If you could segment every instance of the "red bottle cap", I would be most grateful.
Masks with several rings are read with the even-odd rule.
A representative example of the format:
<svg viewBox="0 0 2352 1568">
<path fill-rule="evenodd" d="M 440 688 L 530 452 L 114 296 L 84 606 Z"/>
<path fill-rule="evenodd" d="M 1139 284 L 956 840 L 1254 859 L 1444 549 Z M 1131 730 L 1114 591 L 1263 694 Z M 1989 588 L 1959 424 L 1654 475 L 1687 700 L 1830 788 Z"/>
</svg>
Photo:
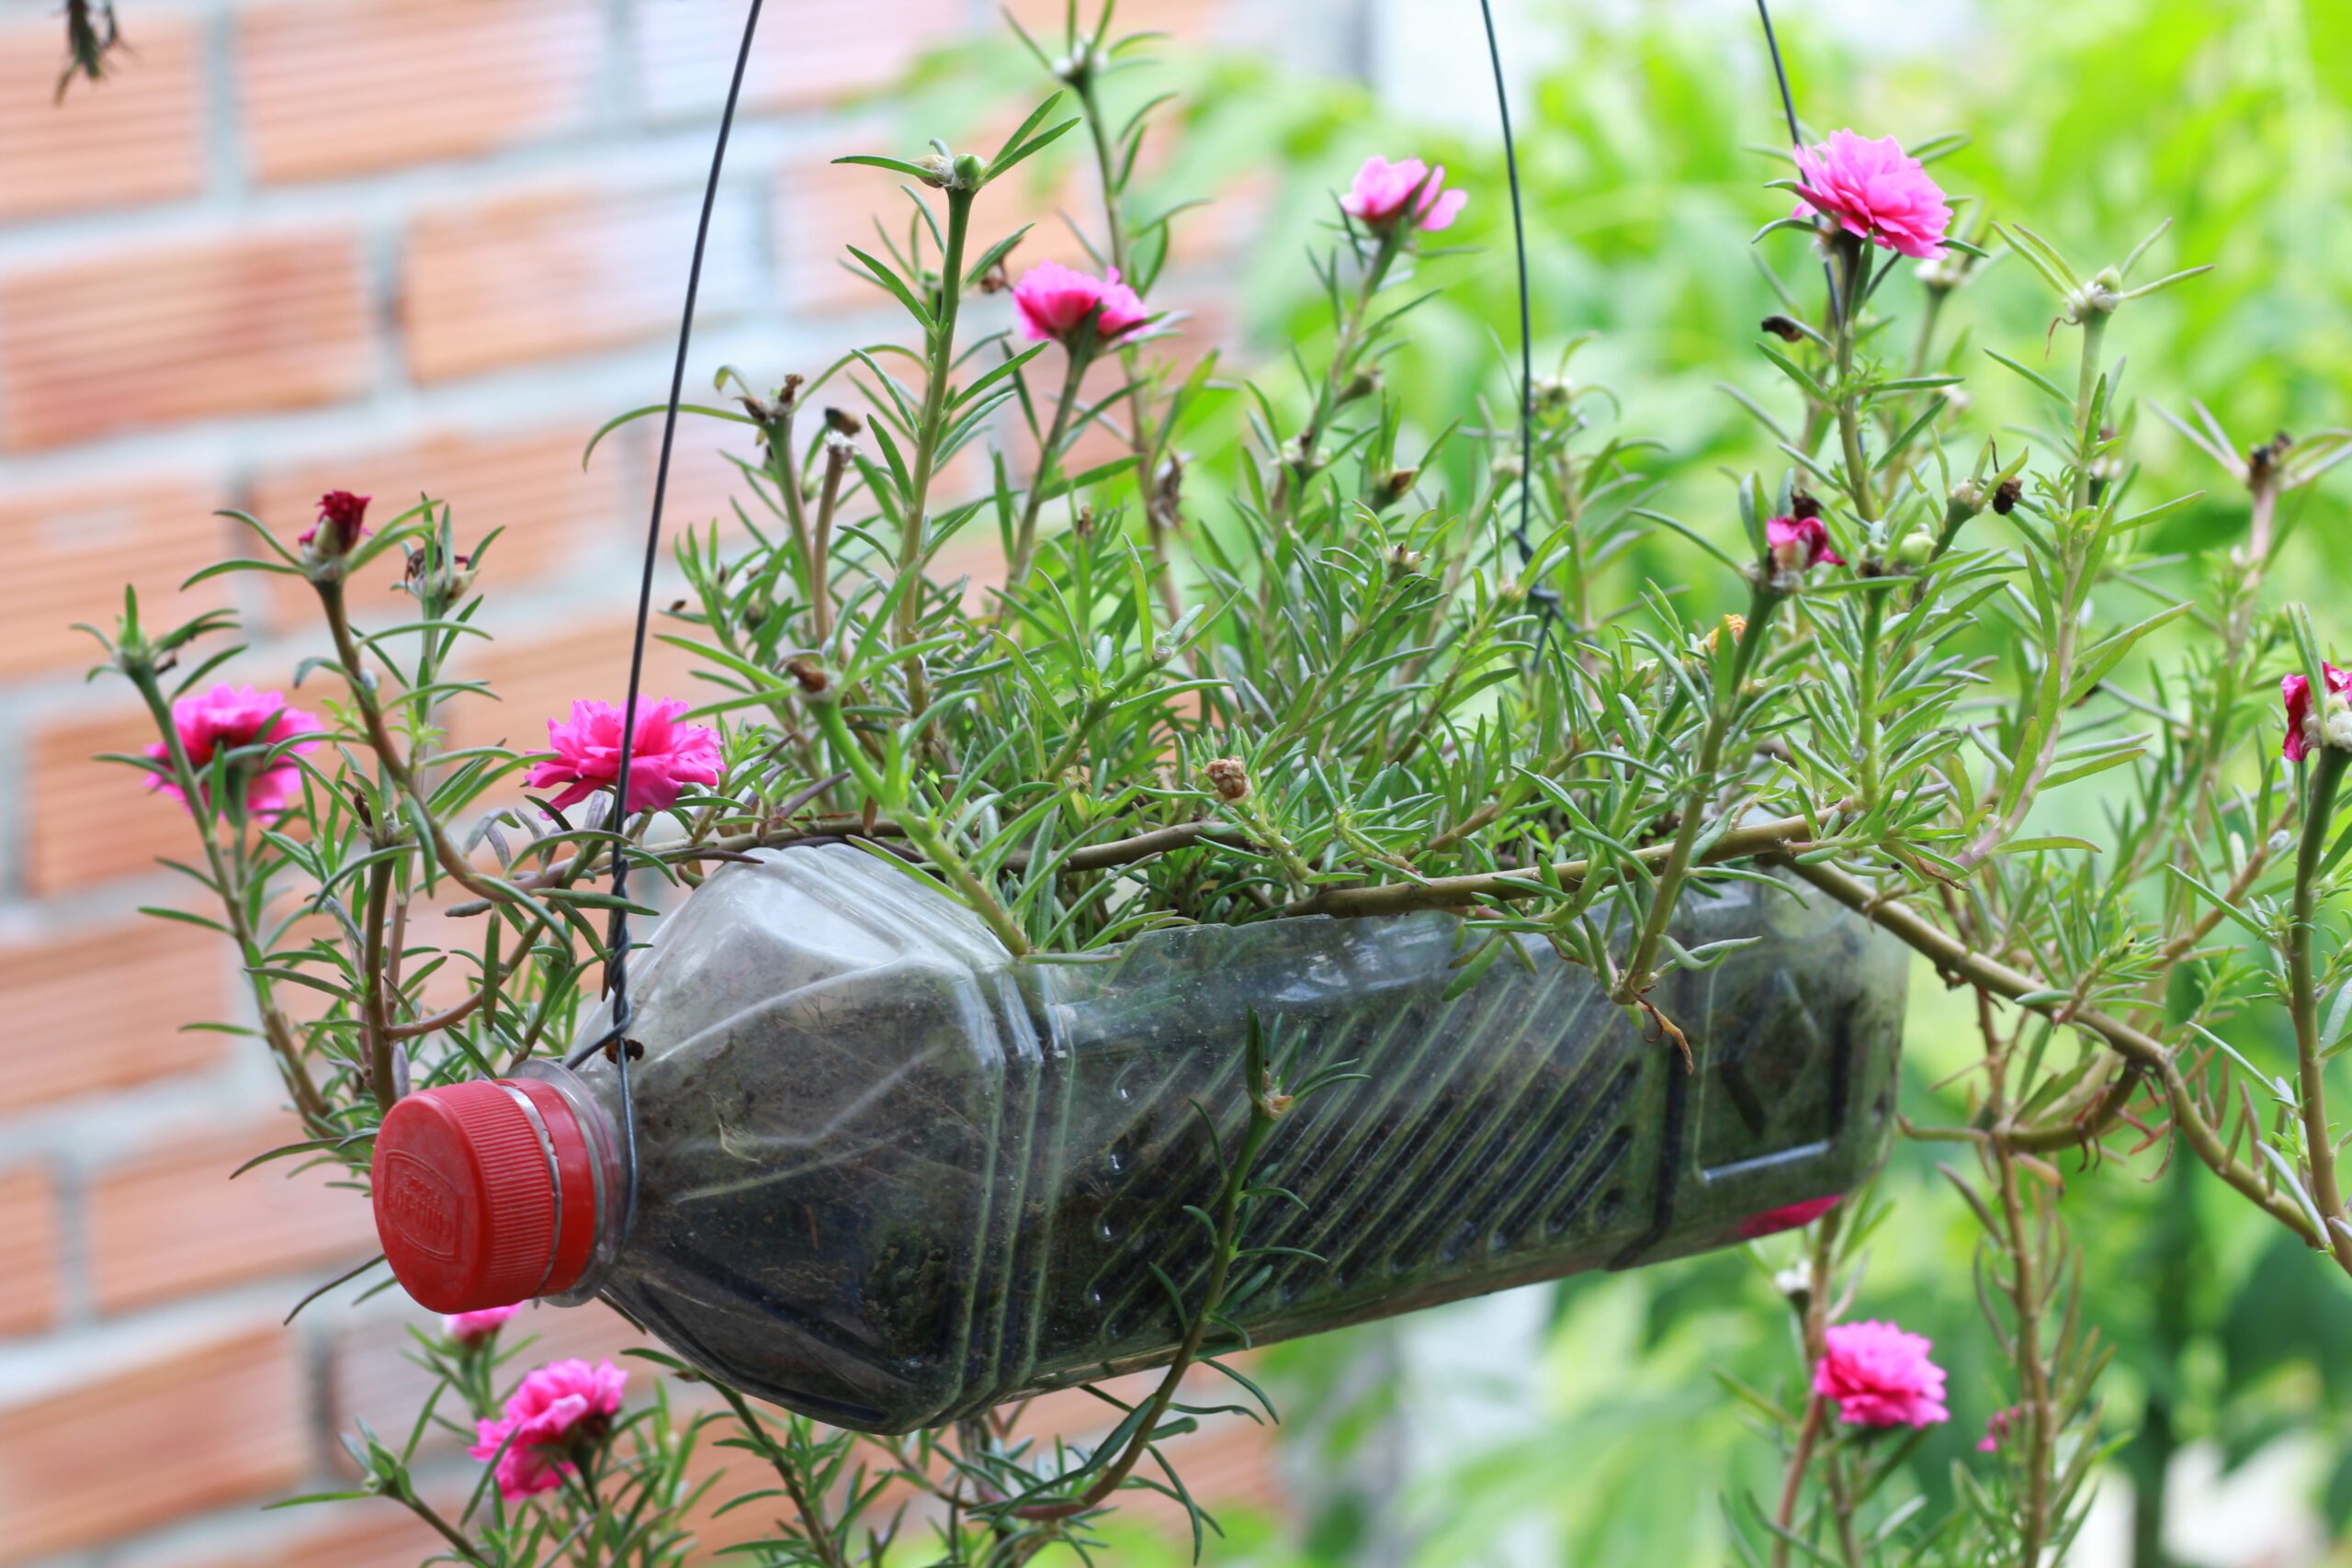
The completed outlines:
<svg viewBox="0 0 2352 1568">
<path fill-rule="evenodd" d="M 476 1081 L 440 1087 L 404 1097 L 387 1114 L 377 1136 L 372 1165 L 373 1205 L 379 1241 L 395 1277 L 419 1304 L 442 1314 L 481 1310 L 562 1292 L 577 1282 L 589 1262 L 597 1231 L 594 1171 L 589 1141 L 571 1103 L 550 1084 L 529 1079 Z"/>
</svg>

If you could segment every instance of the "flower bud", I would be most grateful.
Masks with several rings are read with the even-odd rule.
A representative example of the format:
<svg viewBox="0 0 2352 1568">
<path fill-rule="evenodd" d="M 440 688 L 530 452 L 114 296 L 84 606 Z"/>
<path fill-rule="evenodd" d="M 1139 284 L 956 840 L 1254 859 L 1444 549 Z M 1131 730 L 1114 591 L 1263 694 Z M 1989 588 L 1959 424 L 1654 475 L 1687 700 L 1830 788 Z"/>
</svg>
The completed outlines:
<svg viewBox="0 0 2352 1568">
<path fill-rule="evenodd" d="M 323 493 L 317 504 L 317 523 L 297 539 L 314 560 L 328 560 L 348 553 L 367 532 L 364 520 L 371 497 L 338 490 Z"/>
<path fill-rule="evenodd" d="M 1934 557 L 1935 537 L 1924 528 L 1917 528 L 1905 535 L 1897 544 L 1892 555 L 1892 562 L 1900 571 L 1916 572 L 1925 568 Z"/>
<path fill-rule="evenodd" d="M 1978 515 L 1988 502 L 1981 483 L 1972 479 L 1961 480 L 1948 493 L 1947 517 L 1958 521 L 1964 521 Z"/>
<path fill-rule="evenodd" d="M 1400 544 L 1391 548 L 1387 556 L 1388 571 L 1392 581 L 1417 573 L 1425 558 L 1421 552 L 1414 551 Z"/>
<path fill-rule="evenodd" d="M 1238 759 L 1223 758 L 1209 761 L 1204 770 L 1206 779 L 1220 798 L 1229 803 L 1237 803 L 1248 797 L 1250 792 L 1251 783 L 1245 764 Z"/>
</svg>

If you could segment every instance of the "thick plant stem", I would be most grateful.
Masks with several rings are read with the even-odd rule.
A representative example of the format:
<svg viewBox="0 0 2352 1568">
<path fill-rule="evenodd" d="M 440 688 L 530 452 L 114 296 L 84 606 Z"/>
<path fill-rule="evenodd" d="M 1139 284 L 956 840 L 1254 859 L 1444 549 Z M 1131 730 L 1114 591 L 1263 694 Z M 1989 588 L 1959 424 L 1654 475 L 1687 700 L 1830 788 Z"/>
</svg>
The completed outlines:
<svg viewBox="0 0 2352 1568">
<path fill-rule="evenodd" d="M 1832 1297 L 1831 1280 L 1837 1220 L 1834 1212 L 1816 1227 L 1812 1250 L 1805 1256 L 1810 1269 L 1800 1312 L 1800 1338 L 1808 1393 L 1796 1439 L 1788 1460 L 1775 1515 L 1776 1532 L 1771 1559 L 1772 1568 L 1788 1568 L 1790 1541 L 1805 1478 L 1811 1468 L 1815 1450 L 1829 1419 L 1829 1400 L 1811 1387 L 1813 1371 L 1826 1353 L 1826 1337 Z"/>
<path fill-rule="evenodd" d="M 1400 221 L 1380 233 L 1340 326 L 1331 359 L 1306 425 L 1301 430 L 1296 458 L 1275 455 L 1280 475 L 1270 503 L 1275 523 L 1283 525 L 1295 515 L 1302 492 L 1319 470 L 1319 449 L 1330 420 L 1339 407 L 1363 346 L 1363 328 L 1372 305 L 1403 248 L 1406 225 Z"/>
<path fill-rule="evenodd" d="M 941 268 L 941 286 L 929 335 L 928 373 L 896 564 L 901 591 L 895 612 L 895 641 L 902 649 L 916 641 L 922 609 L 921 578 L 927 538 L 929 492 L 937 468 L 944 430 L 948 395 L 955 362 L 955 333 L 964 286 L 965 254 L 976 189 L 959 186 L 946 190 L 948 211 Z M 919 716 L 929 704 L 920 659 L 910 659 L 908 671 L 911 710 Z"/>
<path fill-rule="evenodd" d="M 333 1127 L 324 1100 L 304 1064 L 294 1029 L 276 1004 L 274 991 L 266 977 L 254 974 L 249 980 L 266 1035 L 305 1125 L 322 1130 Z M 125 671 L 141 695 L 159 731 L 174 779 L 193 816 L 203 811 L 207 796 L 185 746 L 171 708 L 150 661 L 125 661 Z M 243 879 L 224 859 L 216 835 L 200 816 L 197 817 L 213 886 L 220 900 L 224 920 L 248 970 L 262 962 L 264 953 L 245 913 Z"/>
<path fill-rule="evenodd" d="M 1996 1172 L 2000 1209 L 2011 1270 L 2011 1299 L 2015 1330 L 2014 1360 L 2018 1371 L 2028 1448 L 2025 1464 L 2026 1495 L 2020 1501 L 2018 1556 L 2019 1568 L 2039 1568 L 2050 1529 L 2050 1475 L 2056 1419 L 2041 1344 L 2041 1287 L 2035 1243 L 2020 1189 L 2016 1155 L 1996 1139 L 1991 1145 Z"/>
<path fill-rule="evenodd" d="M 2047 984 L 1975 951 L 1905 905 L 1896 895 L 1884 895 L 1849 872 L 1830 864 L 1771 855 L 1769 859 L 1891 932 L 1934 963 L 1940 973 L 1980 987 L 1990 995 L 2068 1023 L 2097 1035 L 2159 1082 L 2168 1101 L 2176 1130 L 2200 1161 L 2255 1206 L 2314 1247 L 2329 1247 L 2292 1198 L 2273 1190 L 2259 1172 L 2237 1159 L 2199 1106 L 2195 1090 L 2164 1043 L 2099 1010 L 2052 999 Z M 2352 1263 L 2337 1258 L 2349 1276 Z"/>
<path fill-rule="evenodd" d="M 1146 526 L 1153 584 L 1170 626 L 1181 622 L 1186 609 L 1173 571 L 1170 539 L 1181 519 L 1172 498 L 1163 499 L 1159 490 L 1159 473 L 1165 455 L 1160 438 L 1154 434 L 1136 349 L 1130 342 L 1119 349 L 1122 371 L 1130 389 L 1128 442 L 1136 458 L 1135 480 Z M 1102 111 L 1093 72 L 1089 70 L 1075 85 L 1096 161 L 1108 233 L 1111 265 L 1131 285 L 1131 253 L 1120 196 L 1114 132 Z"/>
<path fill-rule="evenodd" d="M 1892 580 L 1879 579 L 1865 589 L 1857 702 L 1856 743 L 1860 777 L 1860 803 L 1865 811 L 1877 804 L 1881 794 L 1882 761 L 1879 753 L 1878 716 L 1881 661 L 1880 636 L 1883 619 L 1885 593 L 1893 587 Z"/>
<path fill-rule="evenodd" d="M 1046 491 L 1059 471 L 1062 449 L 1084 376 L 1092 357 L 1092 344 L 1099 309 L 1067 346 L 1069 362 L 1064 381 L 1041 448 L 1038 465 L 1025 497 L 1008 565 L 1005 590 L 1008 595 L 1024 581 L 1034 561 L 1037 526 Z"/>
<path fill-rule="evenodd" d="M 1841 278 L 1839 297 L 1843 304 L 1836 323 L 1836 354 L 1838 379 L 1836 411 L 1850 501 L 1857 515 L 1865 525 L 1877 522 L 1878 513 L 1862 438 L 1860 400 L 1853 385 L 1853 356 L 1859 324 L 1860 293 L 1868 271 L 1867 255 L 1860 237 L 1841 233 L 1837 241 Z"/>
<path fill-rule="evenodd" d="M 1612 999 L 1626 1007 L 1637 1004 L 1653 985 L 1652 969 L 1672 916 L 1716 790 L 1725 740 L 1736 717 L 1742 689 L 1768 632 L 1770 622 L 1781 598 L 1759 581 L 1751 594 L 1746 623 L 1729 658 L 1715 660 L 1709 716 L 1677 832 L 1652 891 L 1645 920 L 1613 990 Z"/>
<path fill-rule="evenodd" d="M 502 903 L 514 901 L 512 891 L 476 872 L 467 855 L 448 838 L 446 828 L 432 813 L 425 792 L 421 789 L 411 762 L 392 735 L 367 672 L 365 658 L 351 627 L 340 579 L 317 584 L 346 685 L 368 739 L 387 775 L 412 805 L 429 836 L 429 848 L 444 873 L 477 897 Z"/>
<path fill-rule="evenodd" d="M 2287 958 L 2290 1004 L 2296 1035 L 2299 1074 L 2298 1099 L 2311 1181 L 2311 1195 L 2325 1229 L 2324 1241 L 2341 1267 L 2352 1273 L 2352 1227 L 2347 1229 L 2327 1107 L 2313 951 L 2319 874 L 2339 787 L 2352 754 L 2323 744 L 2312 765 L 2298 853 Z"/>
</svg>

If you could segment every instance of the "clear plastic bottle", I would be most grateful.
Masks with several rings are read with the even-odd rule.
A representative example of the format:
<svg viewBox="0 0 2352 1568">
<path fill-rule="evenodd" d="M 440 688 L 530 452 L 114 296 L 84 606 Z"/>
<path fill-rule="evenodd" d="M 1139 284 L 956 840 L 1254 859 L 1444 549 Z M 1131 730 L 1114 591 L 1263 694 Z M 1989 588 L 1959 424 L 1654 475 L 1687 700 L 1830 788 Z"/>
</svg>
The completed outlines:
<svg viewBox="0 0 2352 1568">
<path fill-rule="evenodd" d="M 1900 947 L 1839 908 L 1752 886 L 1687 901 L 1676 931 L 1685 944 L 1753 937 L 1711 972 L 1670 974 L 1651 998 L 1689 1034 L 1694 1069 L 1533 937 L 1449 998 L 1463 954 L 1460 920 L 1444 913 L 1162 929 L 1093 957 L 1015 963 L 969 913 L 863 852 L 841 845 L 777 851 L 718 872 L 666 924 L 636 971 L 636 1201 L 628 1208 L 614 1068 L 600 1055 L 577 1072 L 538 1063 L 513 1080 L 446 1087 L 402 1100 L 379 1136 L 375 1184 L 379 1231 L 397 1274 L 424 1304 L 447 1312 L 536 1296 L 610 1302 L 703 1370 L 783 1405 L 847 1427 L 898 1432 L 973 1413 L 1021 1393 L 1163 1363 L 1175 1350 L 1180 1321 L 1153 1265 L 1196 1302 L 1210 1247 L 1185 1206 L 1213 1207 L 1220 1176 L 1200 1106 L 1230 1150 L 1249 1114 L 1241 1050 L 1249 1014 L 1369 1076 L 1306 1099 L 1276 1124 L 1252 1175 L 1304 1200 L 1260 1205 L 1244 1243 L 1314 1252 L 1261 1258 L 1236 1280 L 1226 1311 L 1260 1343 L 1594 1268 L 1621 1268 L 1720 1246 L 1776 1224 L 1781 1209 L 1850 1190 L 1882 1158 L 1890 1128 L 1906 964 Z"/>
</svg>

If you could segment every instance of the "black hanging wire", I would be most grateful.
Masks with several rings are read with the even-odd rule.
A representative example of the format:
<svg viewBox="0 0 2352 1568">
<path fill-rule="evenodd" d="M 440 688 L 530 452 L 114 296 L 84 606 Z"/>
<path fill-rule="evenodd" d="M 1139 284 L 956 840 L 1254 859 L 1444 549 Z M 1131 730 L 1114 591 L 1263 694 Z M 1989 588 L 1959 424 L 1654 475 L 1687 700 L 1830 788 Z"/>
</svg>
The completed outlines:
<svg viewBox="0 0 2352 1568">
<path fill-rule="evenodd" d="M 1534 558 L 1531 532 L 1534 477 L 1532 299 L 1521 189 L 1502 56 L 1490 0 L 1479 0 L 1488 48 L 1504 150 L 1515 247 L 1520 333 L 1520 377 L 1519 440 L 1521 469 L 1519 479 L 1519 517 L 1514 533 L 1523 568 Z M 1548 583 L 1529 583 L 1529 597 L 1540 606 L 1541 621 L 1537 656 L 1539 660 L 1562 598 Z"/>
<path fill-rule="evenodd" d="M 616 1068 L 628 1181 L 621 1231 L 625 1236 L 633 1225 L 638 1192 L 637 1155 L 628 1035 L 633 1014 L 628 982 L 631 942 L 627 900 L 629 865 L 623 839 L 654 581 L 662 536 L 662 515 L 699 288 L 718 186 L 763 1 L 751 0 L 714 150 L 696 230 L 653 488 L 639 592 L 619 758 L 607 829 L 615 838 L 613 887 L 616 903 L 608 928 L 605 975 L 612 1005 L 610 1028 L 575 1051 L 565 1065 L 577 1066 L 600 1049 L 606 1050 Z"/>
<path fill-rule="evenodd" d="M 1792 149 L 1803 148 L 1804 138 L 1793 103 L 1792 91 L 1768 5 L 1768 0 L 1757 0 L 1757 6 L 1781 99 Z M 1835 268 L 1826 257 L 1823 263 L 1833 321 L 1843 321 L 1843 311 Z"/>
</svg>

